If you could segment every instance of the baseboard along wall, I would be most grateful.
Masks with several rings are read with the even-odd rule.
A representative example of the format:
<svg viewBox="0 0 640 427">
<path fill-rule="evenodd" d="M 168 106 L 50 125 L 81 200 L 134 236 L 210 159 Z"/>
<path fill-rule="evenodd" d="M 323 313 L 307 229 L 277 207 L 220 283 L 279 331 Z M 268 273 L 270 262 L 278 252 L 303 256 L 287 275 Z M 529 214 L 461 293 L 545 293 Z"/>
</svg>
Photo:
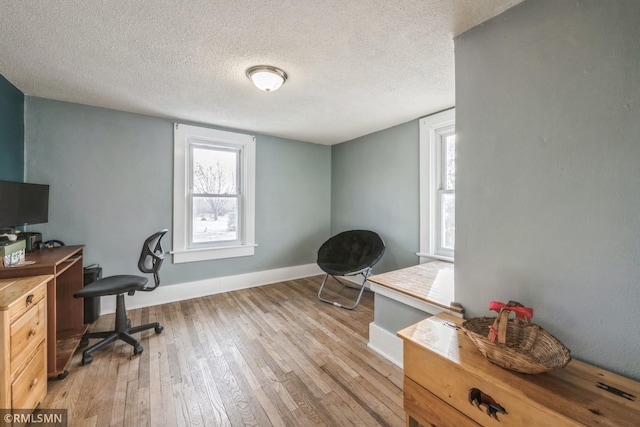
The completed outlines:
<svg viewBox="0 0 640 427">
<path fill-rule="evenodd" d="M 403 368 L 403 341 L 394 334 L 380 327 L 373 322 L 369 323 L 369 340 L 368 347 L 375 351 L 385 358 L 401 368 Z"/>
<path fill-rule="evenodd" d="M 132 296 L 125 296 L 127 309 L 134 309 L 152 306 L 195 298 L 275 283 L 323 274 L 322 270 L 315 264 L 302 265 L 242 274 L 238 275 L 212 278 L 203 280 L 159 287 L 152 292 L 139 292 Z M 106 296 L 101 298 L 101 314 L 115 313 L 116 298 L 112 296 Z"/>
</svg>

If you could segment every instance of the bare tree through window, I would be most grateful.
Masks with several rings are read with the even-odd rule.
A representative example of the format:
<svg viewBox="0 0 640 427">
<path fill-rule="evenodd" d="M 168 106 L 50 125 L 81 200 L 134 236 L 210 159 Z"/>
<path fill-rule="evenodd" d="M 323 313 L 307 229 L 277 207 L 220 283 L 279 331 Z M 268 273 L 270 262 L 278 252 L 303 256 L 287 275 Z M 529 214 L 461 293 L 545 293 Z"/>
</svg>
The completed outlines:
<svg viewBox="0 0 640 427">
<path fill-rule="evenodd" d="M 235 171 L 228 166 L 223 165 L 219 160 L 212 165 L 196 161 L 194 163 L 194 193 L 213 195 L 218 195 L 233 194 L 235 191 Z M 229 203 L 228 199 L 212 197 L 208 197 L 204 199 L 208 207 L 207 211 L 213 213 L 213 218 L 216 222 L 221 215 L 225 213 Z"/>
<path fill-rule="evenodd" d="M 237 226 L 239 199 L 239 194 L 237 180 L 239 151 L 216 147 L 208 148 L 194 148 L 192 154 L 192 187 L 193 199 L 192 210 L 193 220 L 192 241 L 196 243 L 219 241 L 229 241 L 238 239 Z"/>
</svg>

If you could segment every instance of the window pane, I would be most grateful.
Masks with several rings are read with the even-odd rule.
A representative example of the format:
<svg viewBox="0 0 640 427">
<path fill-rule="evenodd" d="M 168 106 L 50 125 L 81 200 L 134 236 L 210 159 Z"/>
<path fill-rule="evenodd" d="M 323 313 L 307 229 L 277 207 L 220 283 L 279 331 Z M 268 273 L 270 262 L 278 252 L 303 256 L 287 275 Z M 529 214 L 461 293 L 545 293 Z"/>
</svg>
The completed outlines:
<svg viewBox="0 0 640 427">
<path fill-rule="evenodd" d="M 238 201 L 236 198 L 222 197 L 194 197 L 192 210 L 193 214 L 192 221 L 192 243 L 198 243 L 219 242 L 239 240 L 238 227 Z"/>
<path fill-rule="evenodd" d="M 237 194 L 237 177 L 238 161 L 239 151 L 232 150 L 194 147 L 193 152 L 193 192 L 197 194 Z"/>
<path fill-rule="evenodd" d="M 449 190 L 455 189 L 455 135 L 449 135 L 444 138 L 444 174 L 445 172 L 444 181 L 444 189 Z"/>
<path fill-rule="evenodd" d="M 446 193 L 441 195 L 441 224 L 442 228 L 441 233 L 441 248 L 454 250 L 455 238 L 455 194 Z"/>
</svg>

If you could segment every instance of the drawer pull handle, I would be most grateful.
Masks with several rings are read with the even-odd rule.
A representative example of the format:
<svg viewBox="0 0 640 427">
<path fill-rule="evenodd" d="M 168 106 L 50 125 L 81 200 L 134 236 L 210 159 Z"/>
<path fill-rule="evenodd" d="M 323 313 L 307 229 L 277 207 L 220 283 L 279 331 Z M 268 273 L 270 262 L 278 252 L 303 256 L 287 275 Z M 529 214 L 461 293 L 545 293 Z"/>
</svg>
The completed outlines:
<svg viewBox="0 0 640 427">
<path fill-rule="evenodd" d="M 497 413 L 508 415 L 506 409 L 499 404 L 490 396 L 484 393 L 480 390 L 476 388 L 470 388 L 469 391 L 468 398 L 470 403 L 475 405 L 480 409 L 482 409 L 482 406 L 486 406 L 486 413 L 490 416 L 497 420 L 498 420 Z"/>
<path fill-rule="evenodd" d="M 27 296 L 26 301 L 26 307 L 29 307 L 33 302 L 34 296 L 35 295 L 31 294 Z"/>
<path fill-rule="evenodd" d="M 28 337 L 26 338 L 29 338 L 36 335 L 37 331 L 36 330 L 32 328 L 33 329 L 30 329 L 28 333 Z"/>
<path fill-rule="evenodd" d="M 34 378 L 31 382 L 29 386 L 29 389 L 33 388 L 38 382 L 38 379 L 36 378 Z"/>
</svg>

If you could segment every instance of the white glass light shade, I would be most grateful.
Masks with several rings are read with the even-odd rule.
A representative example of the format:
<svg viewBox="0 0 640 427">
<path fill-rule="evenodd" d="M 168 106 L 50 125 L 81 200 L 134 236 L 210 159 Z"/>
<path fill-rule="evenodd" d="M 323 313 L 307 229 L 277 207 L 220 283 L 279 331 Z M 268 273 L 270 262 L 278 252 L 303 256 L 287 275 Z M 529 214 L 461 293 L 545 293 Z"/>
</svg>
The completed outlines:
<svg viewBox="0 0 640 427">
<path fill-rule="evenodd" d="M 268 92 L 274 91 L 280 88 L 287 78 L 287 75 L 284 71 L 272 66 L 255 66 L 250 68 L 246 72 L 247 75 L 258 89 Z"/>
</svg>

